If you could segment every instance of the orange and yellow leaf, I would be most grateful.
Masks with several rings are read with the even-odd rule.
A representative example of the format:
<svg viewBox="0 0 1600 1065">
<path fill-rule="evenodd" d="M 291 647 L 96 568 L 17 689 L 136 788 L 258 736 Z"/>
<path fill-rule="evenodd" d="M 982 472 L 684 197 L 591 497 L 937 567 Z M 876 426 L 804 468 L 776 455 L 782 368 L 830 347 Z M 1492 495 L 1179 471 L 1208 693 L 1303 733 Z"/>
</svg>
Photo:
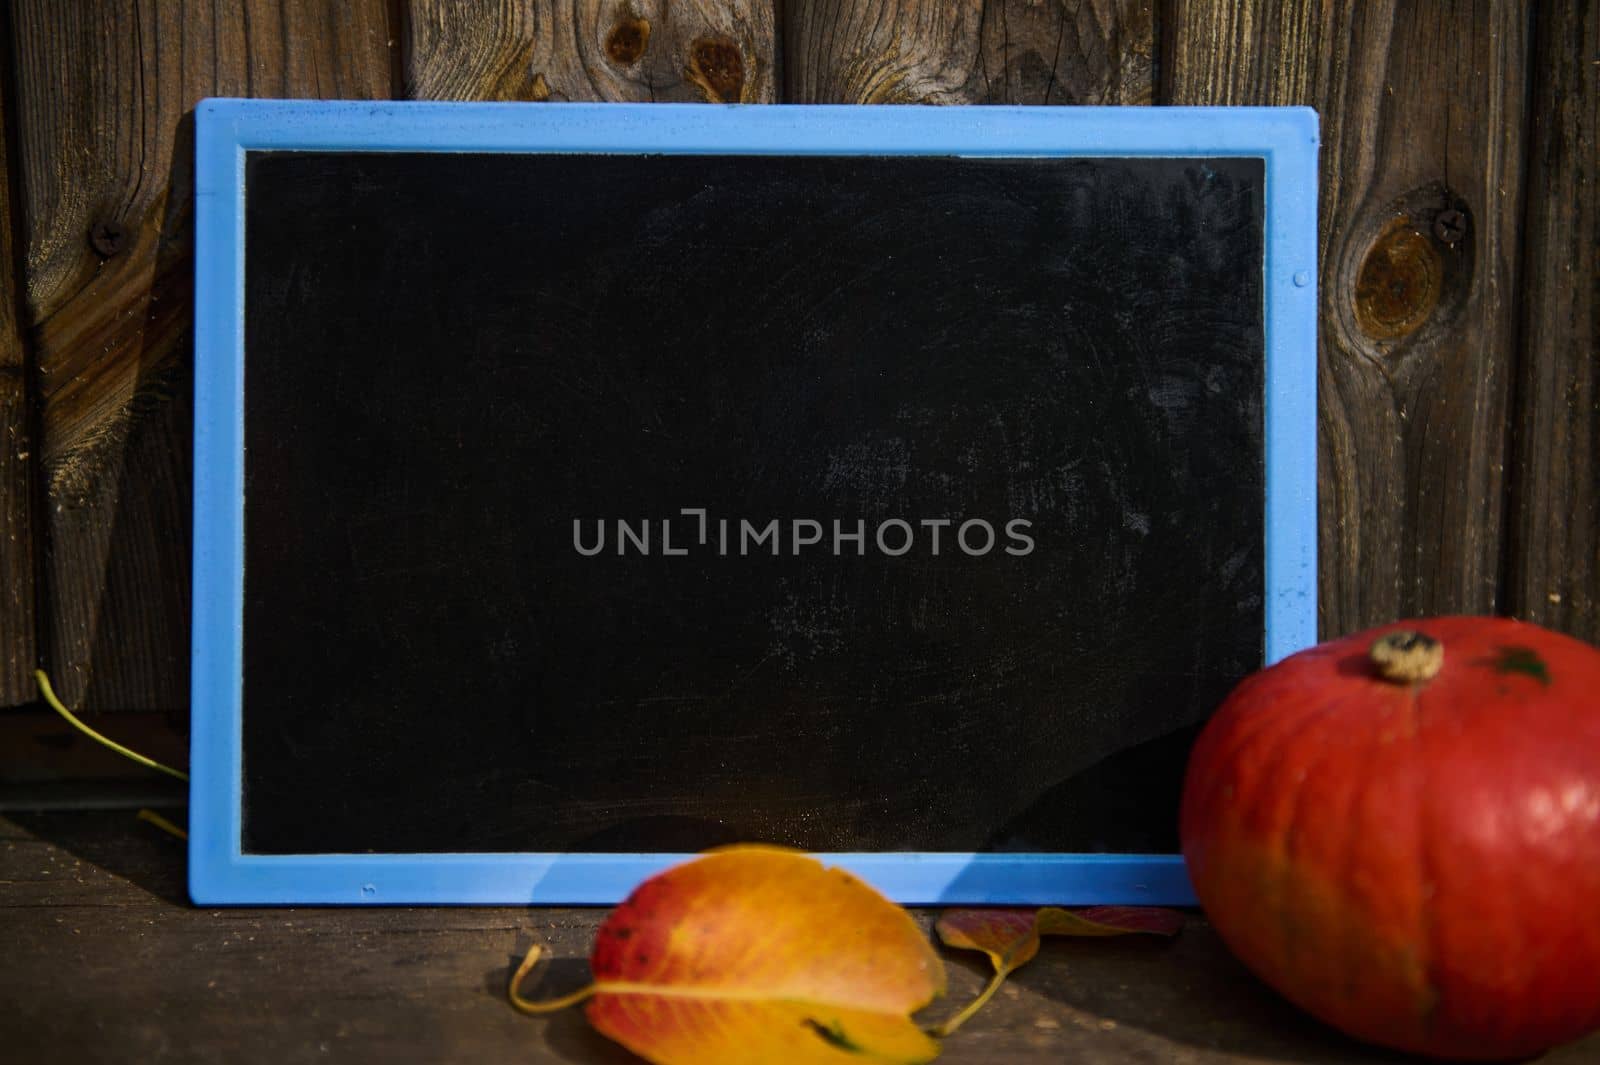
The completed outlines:
<svg viewBox="0 0 1600 1065">
<path fill-rule="evenodd" d="M 648 879 L 610 915 L 599 930 L 591 960 L 595 981 L 591 989 L 559 1001 L 564 1004 L 587 996 L 586 1014 L 597 1030 L 658 1065 L 742 1065 L 776 1061 L 801 1065 L 911 1065 L 935 1059 L 940 1048 L 909 1016 L 945 990 L 944 964 L 909 915 L 853 876 L 797 852 L 765 847 L 739 847 L 715 852 Z M 542 1005 L 521 1002 L 519 1008 L 542 1012 Z"/>
</svg>

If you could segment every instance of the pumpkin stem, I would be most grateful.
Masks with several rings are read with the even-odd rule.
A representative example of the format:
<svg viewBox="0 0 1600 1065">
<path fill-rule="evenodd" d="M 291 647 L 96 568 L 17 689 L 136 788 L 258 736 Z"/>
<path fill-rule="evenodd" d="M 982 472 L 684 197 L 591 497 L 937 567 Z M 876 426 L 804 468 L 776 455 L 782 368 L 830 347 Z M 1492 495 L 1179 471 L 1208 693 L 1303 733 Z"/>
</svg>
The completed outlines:
<svg viewBox="0 0 1600 1065">
<path fill-rule="evenodd" d="M 1374 642 L 1369 650 L 1369 657 L 1384 680 L 1402 684 L 1419 684 L 1431 680 L 1441 669 L 1444 656 L 1444 646 L 1437 640 L 1423 633 L 1409 630 L 1395 630 L 1384 635 Z"/>
</svg>

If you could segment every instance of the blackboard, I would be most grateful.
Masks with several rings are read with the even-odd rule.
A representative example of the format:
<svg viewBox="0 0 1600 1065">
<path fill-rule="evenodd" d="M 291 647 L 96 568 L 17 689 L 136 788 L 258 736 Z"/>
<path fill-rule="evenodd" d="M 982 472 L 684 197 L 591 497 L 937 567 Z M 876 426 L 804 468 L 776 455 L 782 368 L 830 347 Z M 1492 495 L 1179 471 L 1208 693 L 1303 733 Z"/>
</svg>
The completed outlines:
<svg viewBox="0 0 1600 1065">
<path fill-rule="evenodd" d="M 1270 654 L 1269 513 L 1269 153 L 741 152 L 731 139 L 722 151 L 522 151 L 307 145 L 239 147 L 240 533 L 235 862 L 359 855 L 664 855 L 753 839 L 835 854 L 1148 855 L 1176 852 L 1175 808 L 1190 739 L 1229 688 Z M 992 892 L 983 875 L 955 893 Z"/>
</svg>

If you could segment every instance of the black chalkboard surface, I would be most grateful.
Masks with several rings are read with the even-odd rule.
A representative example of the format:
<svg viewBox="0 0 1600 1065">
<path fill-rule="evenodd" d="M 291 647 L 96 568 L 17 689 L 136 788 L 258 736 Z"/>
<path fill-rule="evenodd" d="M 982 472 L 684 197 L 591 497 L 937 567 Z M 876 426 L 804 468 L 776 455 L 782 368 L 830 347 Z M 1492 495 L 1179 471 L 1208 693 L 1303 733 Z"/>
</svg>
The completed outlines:
<svg viewBox="0 0 1600 1065">
<path fill-rule="evenodd" d="M 1264 655 L 1264 161 L 1253 157 L 1118 158 L 521 154 L 251 150 L 244 159 L 243 853 L 690 851 L 742 839 L 828 851 L 1172 852 L 1183 762 L 1196 725 Z"/>
</svg>

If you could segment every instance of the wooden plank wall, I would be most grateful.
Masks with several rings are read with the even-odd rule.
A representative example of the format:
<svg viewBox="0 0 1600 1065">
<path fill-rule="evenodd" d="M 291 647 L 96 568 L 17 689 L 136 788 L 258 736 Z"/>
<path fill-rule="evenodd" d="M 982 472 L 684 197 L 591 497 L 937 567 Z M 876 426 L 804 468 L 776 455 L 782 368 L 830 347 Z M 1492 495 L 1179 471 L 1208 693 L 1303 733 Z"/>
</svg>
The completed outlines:
<svg viewBox="0 0 1600 1065">
<path fill-rule="evenodd" d="M 1182 104 L 1307 104 L 1322 115 L 1319 424 L 1321 628 L 1330 635 L 1401 617 L 1445 613 L 1490 613 L 1498 607 L 1508 398 L 1514 366 L 1517 288 L 1529 21 L 1524 0 L 1416 4 L 1378 0 L 1277 7 L 1265 16 L 1255 0 L 1219 3 L 1185 0 L 1172 10 L 1167 99 Z"/>
<path fill-rule="evenodd" d="M 30 369 L 21 324 L 23 317 L 21 273 L 14 222 L 17 217 L 11 191 L 11 130 L 5 127 L 0 135 L 0 707 L 31 699 L 36 652 L 35 550 L 34 519 L 35 460 L 33 408 L 30 385 Z M 0 49 L 0 114 L 8 114 L 9 72 L 5 53 Z"/>
<path fill-rule="evenodd" d="M 0 20 L 0 105 L 6 117 L 0 183 L 0 550 L 0 705 L 33 698 L 27 666 L 46 663 L 71 702 L 103 710 L 183 710 L 187 701 L 192 104 L 205 95 L 450 99 L 988 104 L 1308 104 L 1323 114 L 1320 415 L 1322 633 L 1329 636 L 1407 614 L 1513 611 L 1600 642 L 1600 323 L 1596 129 L 1600 124 L 1600 15 L 1594 2 L 1332 0 L 262 0 L 15 0 Z"/>
<path fill-rule="evenodd" d="M 217 0 L 17 0 L 10 16 L 11 177 L 23 220 L 23 283 L 40 428 L 39 468 L 43 480 L 42 657 L 68 703 L 103 709 L 166 710 L 187 705 L 191 409 L 190 317 L 194 103 L 209 95 L 387 98 L 395 92 L 393 35 L 386 0 L 340 0 L 336 3 Z"/>
<path fill-rule="evenodd" d="M 1527 201 L 1522 252 L 1521 327 L 1512 455 L 1506 605 L 1514 614 L 1600 642 L 1600 2 L 1555 4 L 1539 22 L 1528 140 Z"/>
</svg>

